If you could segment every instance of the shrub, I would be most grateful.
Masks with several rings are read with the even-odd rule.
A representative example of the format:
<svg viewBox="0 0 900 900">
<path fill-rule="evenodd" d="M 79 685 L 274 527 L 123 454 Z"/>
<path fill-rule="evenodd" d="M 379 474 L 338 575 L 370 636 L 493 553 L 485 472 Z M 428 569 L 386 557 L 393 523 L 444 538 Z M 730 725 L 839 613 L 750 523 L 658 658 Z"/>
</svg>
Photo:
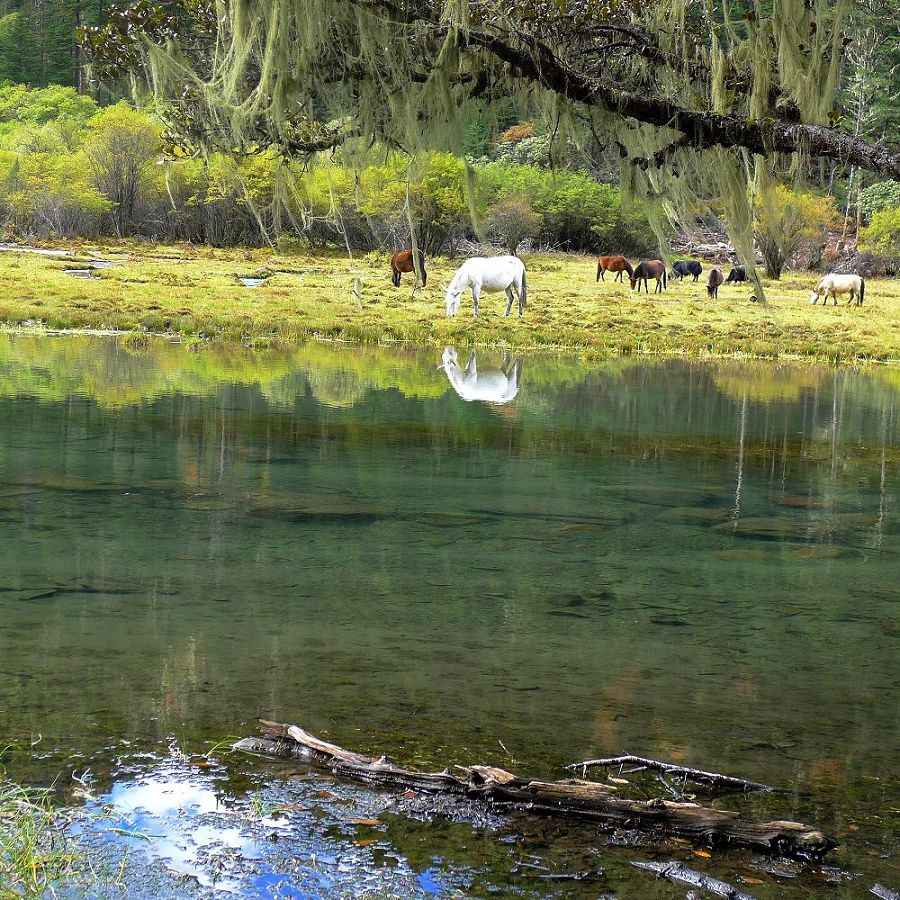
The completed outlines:
<svg viewBox="0 0 900 900">
<path fill-rule="evenodd" d="M 488 211 L 486 225 L 489 234 L 501 242 L 509 254 L 515 255 L 519 246 L 526 239 L 537 237 L 541 226 L 541 218 L 533 209 L 527 198 L 521 197 L 507 197 L 496 202 Z"/>
<path fill-rule="evenodd" d="M 121 238 L 131 235 L 147 201 L 158 197 L 164 189 L 158 163 L 162 153 L 161 128 L 146 114 L 121 102 L 100 112 L 88 123 L 91 134 L 85 145 L 85 155 L 94 185 L 112 204 L 110 214 L 116 235 Z"/>
<path fill-rule="evenodd" d="M 21 157 L 6 179 L 11 189 L 6 200 L 12 218 L 18 230 L 30 234 L 45 237 L 56 235 L 93 235 L 98 232 L 100 220 L 110 210 L 111 205 L 85 176 L 85 162 L 81 155 L 64 155 L 38 153 Z"/>
<path fill-rule="evenodd" d="M 872 185 L 862 191 L 860 197 L 860 207 L 866 219 L 871 220 L 873 216 L 888 207 L 900 207 L 900 182 L 892 181 L 882 181 Z"/>
<path fill-rule="evenodd" d="M 619 188 L 598 182 L 586 174 L 566 170 L 550 171 L 531 166 L 495 162 L 480 167 L 478 173 L 482 207 L 488 207 L 499 200 L 509 197 L 525 197 L 541 220 L 540 241 L 574 250 L 606 250 L 637 254 L 656 244 L 645 218 L 639 214 L 622 210 Z"/>
<path fill-rule="evenodd" d="M 833 197 L 798 193 L 782 185 L 777 185 L 771 190 L 763 192 L 756 203 L 755 240 L 763 256 L 768 276 L 778 280 L 784 267 L 798 250 L 815 242 L 821 245 L 825 240 L 827 229 L 836 223 L 837 213 Z"/>
<path fill-rule="evenodd" d="M 896 271 L 900 266 L 900 205 L 885 208 L 873 215 L 871 223 L 860 231 L 860 249 L 874 256 L 883 258 L 887 267 Z"/>
<path fill-rule="evenodd" d="M 42 124 L 64 117 L 84 124 L 99 111 L 97 104 L 92 98 L 80 94 L 72 87 L 56 85 L 35 89 L 20 85 L 0 86 L 0 122 L 14 122 Z"/>
</svg>

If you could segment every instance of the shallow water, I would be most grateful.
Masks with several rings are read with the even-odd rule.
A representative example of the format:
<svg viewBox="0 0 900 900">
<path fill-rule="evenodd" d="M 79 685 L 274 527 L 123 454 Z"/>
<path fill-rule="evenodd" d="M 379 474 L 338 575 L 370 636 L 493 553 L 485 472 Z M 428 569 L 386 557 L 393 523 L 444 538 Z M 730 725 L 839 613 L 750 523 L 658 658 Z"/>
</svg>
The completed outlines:
<svg viewBox="0 0 900 900">
<path fill-rule="evenodd" d="M 742 801 L 755 816 L 811 821 L 843 842 L 829 863 L 858 876 L 836 887 L 830 869 L 761 874 L 758 896 L 865 895 L 874 879 L 900 887 L 897 855 L 900 646 L 900 517 L 897 504 L 900 422 L 897 371 L 631 360 L 587 364 L 554 358 L 524 359 L 517 395 L 504 405 L 462 401 L 438 367 L 440 355 L 308 346 L 291 352 L 189 351 L 169 344 L 134 353 L 105 338 L 0 336 L 0 731 L 11 776 L 42 782 L 90 767 L 110 802 L 134 789 L 138 776 L 166 783 L 159 753 L 172 738 L 190 753 L 253 731 L 257 715 L 300 724 L 341 743 L 425 766 L 478 761 L 555 778 L 566 761 L 627 751 L 734 773 L 789 788 L 786 797 Z M 522 845 L 468 830 L 450 841 L 442 825 L 395 825 L 378 839 L 394 849 L 397 896 L 426 871 L 440 890 L 532 890 L 508 873 Z M 585 828 L 533 827 L 529 852 L 583 854 L 599 840 Z M 246 771 L 259 779 L 267 768 L 231 760 L 218 791 L 238 805 L 247 803 Z M 748 856 L 695 857 L 681 847 L 690 863 L 730 877 L 755 870 Z M 631 881 L 610 877 L 584 887 L 638 897 Z M 479 353 L 477 374 L 489 384 L 500 354 Z M 685 890 L 651 882 L 658 896 L 683 896 Z M 378 866 L 360 861 L 358 891 Z M 334 846 L 356 852 L 356 838 L 336 835 Z M 265 790 L 302 791 L 288 779 Z M 367 792 L 354 789 L 350 803 L 365 806 Z M 172 872 L 156 841 L 155 863 Z M 614 871 L 626 856 L 598 864 Z"/>
</svg>

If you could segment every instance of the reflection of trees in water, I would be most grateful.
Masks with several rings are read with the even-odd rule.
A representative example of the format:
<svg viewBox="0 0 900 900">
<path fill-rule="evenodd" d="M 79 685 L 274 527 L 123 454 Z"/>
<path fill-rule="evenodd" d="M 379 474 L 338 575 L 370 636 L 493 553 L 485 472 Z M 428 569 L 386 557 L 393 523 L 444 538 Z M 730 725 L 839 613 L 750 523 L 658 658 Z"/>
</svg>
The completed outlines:
<svg viewBox="0 0 900 900">
<path fill-rule="evenodd" d="M 718 390 L 724 395 L 738 402 L 745 398 L 754 403 L 793 402 L 799 400 L 805 391 L 814 391 L 822 385 L 830 374 L 830 370 L 814 366 L 796 366 L 759 362 L 743 363 L 712 364 L 713 380 Z"/>
<path fill-rule="evenodd" d="M 787 567 L 765 541 L 733 545 L 708 522 L 686 526 L 660 516 L 670 508 L 704 512 L 731 497 L 741 414 L 746 418 L 745 497 L 758 505 L 767 491 L 818 491 L 834 506 L 872 501 L 879 479 L 889 526 L 897 422 L 868 377 L 850 373 L 842 390 L 863 400 L 863 410 L 843 399 L 839 438 L 850 458 L 831 477 L 833 400 L 828 383 L 799 406 L 737 403 L 722 397 L 704 365 L 602 369 L 562 389 L 537 379 L 534 392 L 549 398 L 554 420 L 524 414 L 516 426 L 462 403 L 405 401 L 397 392 L 372 397 L 364 410 L 345 407 L 322 413 L 302 374 L 279 375 L 305 390 L 296 408 L 269 408 L 253 388 L 235 388 L 225 397 L 166 396 L 136 414 L 94 414 L 87 403 L 4 404 L 4 481 L 29 473 L 41 502 L 13 498 L 10 513 L 25 536 L 24 509 L 42 555 L 4 558 L 7 580 L 38 568 L 90 584 L 103 576 L 144 588 L 166 575 L 172 595 L 127 598 L 130 634 L 119 631 L 121 610 L 110 598 L 34 608 L 41 652 L 62 656 L 75 641 L 104 665 L 103 700 L 93 685 L 63 710 L 21 695 L 13 708 L 34 710 L 15 725 L 65 736 L 75 714 L 91 721 L 100 705 L 129 710 L 132 731 L 163 737 L 183 720 L 223 735 L 256 712 L 333 730 L 335 740 L 356 746 L 361 706 L 374 749 L 395 750 L 407 739 L 443 762 L 451 738 L 489 762 L 498 737 L 536 770 L 579 756 L 582 748 L 655 750 L 690 764 L 742 757 L 738 743 L 722 748 L 723 735 L 794 730 L 812 746 L 821 732 L 820 699 L 833 693 L 848 708 L 879 692 L 885 675 L 842 652 L 843 615 L 853 613 L 872 654 L 885 653 L 890 635 L 878 633 L 871 598 L 848 595 L 849 579 L 880 577 L 871 560 L 864 571 L 836 558 Z M 845 740 L 826 730 L 825 742 L 864 755 L 867 742 L 890 747 L 890 720 L 874 714 Z M 778 512 L 778 521 L 815 522 L 832 514 L 812 505 Z M 777 469 L 798 428 L 826 436 L 791 449 L 784 473 Z M 759 558 L 716 558 L 715 549 L 766 548 Z M 617 484 L 645 490 L 631 502 L 606 488 Z M 773 608 L 786 614 L 778 629 L 746 626 L 773 619 Z M 857 476 L 872 478 L 873 494 L 861 501 Z M 800 656 L 812 660 L 812 676 L 792 670 Z M 697 631 L 701 620 L 722 622 L 719 633 Z M 809 596 L 827 615 L 803 616 Z M 26 426 L 38 451 L 20 440 Z"/>
</svg>

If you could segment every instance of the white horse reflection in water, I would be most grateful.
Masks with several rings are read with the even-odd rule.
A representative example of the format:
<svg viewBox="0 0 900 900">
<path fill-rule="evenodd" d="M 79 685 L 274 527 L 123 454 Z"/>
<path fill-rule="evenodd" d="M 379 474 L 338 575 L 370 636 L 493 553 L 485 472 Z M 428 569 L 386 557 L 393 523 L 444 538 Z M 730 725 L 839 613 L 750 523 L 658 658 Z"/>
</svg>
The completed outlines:
<svg viewBox="0 0 900 900">
<path fill-rule="evenodd" d="M 495 404 L 506 404 L 515 398 L 519 390 L 521 371 L 521 362 L 517 359 L 511 362 L 509 355 L 506 355 L 500 367 L 477 367 L 475 351 L 471 353 L 467 365 L 463 369 L 459 364 L 456 349 L 447 346 L 442 355 L 442 363 L 438 368 L 443 369 L 455 391 L 464 401 L 479 401 Z"/>
</svg>

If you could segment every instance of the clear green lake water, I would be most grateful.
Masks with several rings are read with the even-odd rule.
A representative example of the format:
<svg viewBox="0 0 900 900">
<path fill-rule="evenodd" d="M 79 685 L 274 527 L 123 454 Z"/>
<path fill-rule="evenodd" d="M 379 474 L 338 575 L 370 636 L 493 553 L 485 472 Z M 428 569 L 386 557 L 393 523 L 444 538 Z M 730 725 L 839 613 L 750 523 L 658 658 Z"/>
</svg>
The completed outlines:
<svg viewBox="0 0 900 900">
<path fill-rule="evenodd" d="M 163 758 L 170 740 L 192 753 L 253 731 L 256 716 L 295 723 L 343 744 L 425 767 L 481 761 L 555 778 L 566 761 L 627 751 L 732 773 L 789 788 L 786 796 L 740 801 L 754 816 L 808 820 L 841 839 L 830 865 L 854 878 L 810 866 L 779 875 L 739 854 L 706 861 L 681 848 L 681 858 L 734 880 L 756 871 L 758 897 L 865 896 L 874 880 L 900 888 L 897 842 L 900 801 L 900 372 L 720 362 L 524 359 L 519 394 L 503 407 L 461 400 L 438 367 L 439 354 L 308 346 L 294 351 L 188 350 L 167 344 L 130 352 L 107 338 L 6 336 L 0 338 L 0 740 L 10 776 L 41 784 L 91 766 L 103 790 L 120 791 Z M 516 843 L 397 822 L 382 836 L 418 892 L 533 890 L 507 874 Z M 612 848 L 608 882 L 591 882 L 583 896 L 684 896 L 686 889 L 629 880 Z M 218 791 L 243 797 L 242 777 L 262 785 L 266 766 L 224 762 Z M 581 853 L 596 833 L 573 825 L 558 837 L 566 852 Z M 532 838 L 540 853 L 556 852 L 551 828 Z M 344 896 L 353 877 L 318 889 L 323 896 Z M 499 364 L 499 354 L 478 352 L 479 372 Z M 438 875 L 455 867 L 470 874 L 443 883 Z M 349 836 L 335 846 L 361 852 Z"/>
</svg>

